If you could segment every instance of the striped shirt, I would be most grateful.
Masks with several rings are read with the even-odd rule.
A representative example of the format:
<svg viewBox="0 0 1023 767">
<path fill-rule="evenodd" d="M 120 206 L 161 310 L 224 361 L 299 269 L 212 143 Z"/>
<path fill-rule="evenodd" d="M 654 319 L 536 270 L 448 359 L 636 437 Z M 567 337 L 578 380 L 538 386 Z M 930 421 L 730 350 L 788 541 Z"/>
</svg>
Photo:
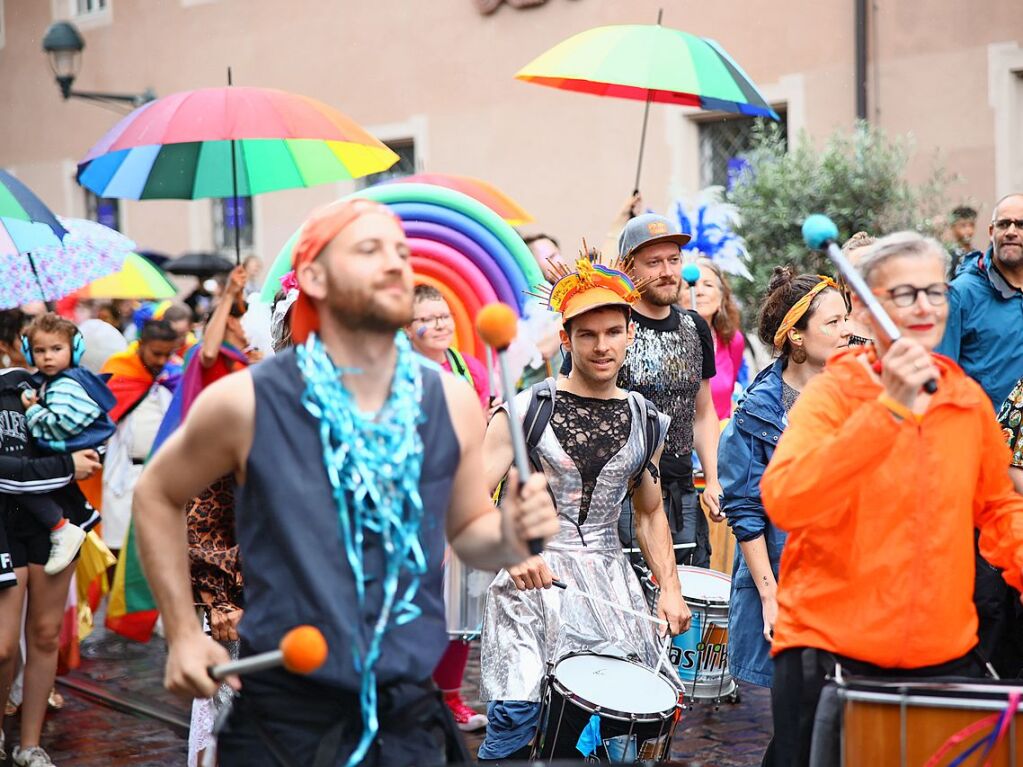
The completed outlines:
<svg viewBox="0 0 1023 767">
<path fill-rule="evenodd" d="M 103 410 L 88 395 L 84 387 L 70 377 L 61 376 L 45 384 L 40 401 L 26 410 L 29 431 L 35 439 L 50 442 L 62 442 L 81 433 L 103 414 Z"/>
</svg>

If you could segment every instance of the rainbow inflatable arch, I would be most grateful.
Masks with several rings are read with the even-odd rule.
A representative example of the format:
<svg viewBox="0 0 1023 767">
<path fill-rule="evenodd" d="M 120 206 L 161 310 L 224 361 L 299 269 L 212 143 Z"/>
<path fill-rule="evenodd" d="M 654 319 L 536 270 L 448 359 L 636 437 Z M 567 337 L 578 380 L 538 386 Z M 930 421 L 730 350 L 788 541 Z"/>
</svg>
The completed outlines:
<svg viewBox="0 0 1023 767">
<path fill-rule="evenodd" d="M 526 300 L 525 292 L 545 281 L 529 249 L 512 227 L 490 209 L 464 194 L 438 186 L 408 183 L 379 185 L 347 196 L 371 199 L 388 205 L 402 220 L 413 255 L 412 262 L 416 283 L 434 285 L 445 297 L 455 319 L 456 344 L 460 351 L 472 354 L 482 361 L 486 359 L 485 346 L 475 331 L 476 316 L 481 307 L 498 300 L 513 307 L 522 315 Z M 292 251 L 298 237 L 297 230 L 278 254 L 268 274 L 262 293 L 263 300 L 270 302 L 279 288 L 279 279 L 290 270 Z"/>
</svg>

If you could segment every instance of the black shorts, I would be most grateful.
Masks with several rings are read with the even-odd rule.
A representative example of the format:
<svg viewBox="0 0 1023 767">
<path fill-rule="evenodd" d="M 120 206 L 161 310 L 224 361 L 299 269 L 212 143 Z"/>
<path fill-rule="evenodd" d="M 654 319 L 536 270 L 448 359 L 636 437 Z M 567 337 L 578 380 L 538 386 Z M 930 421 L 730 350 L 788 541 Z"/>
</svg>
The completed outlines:
<svg viewBox="0 0 1023 767">
<path fill-rule="evenodd" d="M 17 507 L 16 497 L 6 496 L 7 506 L 0 511 L 0 589 L 16 585 L 14 569 L 32 564 L 45 565 L 49 557 L 51 543 L 48 529 L 27 512 Z M 88 531 L 99 522 L 99 514 L 85 500 L 77 486 L 73 484 L 54 492 L 61 494 L 61 503 L 69 520 Z"/>
</svg>

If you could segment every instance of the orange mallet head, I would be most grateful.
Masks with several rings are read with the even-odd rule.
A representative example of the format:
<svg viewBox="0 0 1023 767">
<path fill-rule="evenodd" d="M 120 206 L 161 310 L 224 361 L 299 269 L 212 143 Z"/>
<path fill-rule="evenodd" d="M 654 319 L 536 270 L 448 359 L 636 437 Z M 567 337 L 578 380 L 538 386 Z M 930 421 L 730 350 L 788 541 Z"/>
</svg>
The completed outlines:
<svg viewBox="0 0 1023 767">
<path fill-rule="evenodd" d="M 315 627 L 308 625 L 302 625 L 291 629 L 281 640 L 280 647 L 285 668 L 293 673 L 306 675 L 315 671 L 325 663 L 328 655 L 328 649 L 326 641 L 321 632 Z"/>
<path fill-rule="evenodd" d="M 517 326 L 518 318 L 515 310 L 506 304 L 499 302 L 495 302 L 486 305 L 478 312 L 476 322 L 478 331 L 482 339 L 491 347 L 500 351 L 505 349 L 512 343 L 517 333 Z"/>
</svg>

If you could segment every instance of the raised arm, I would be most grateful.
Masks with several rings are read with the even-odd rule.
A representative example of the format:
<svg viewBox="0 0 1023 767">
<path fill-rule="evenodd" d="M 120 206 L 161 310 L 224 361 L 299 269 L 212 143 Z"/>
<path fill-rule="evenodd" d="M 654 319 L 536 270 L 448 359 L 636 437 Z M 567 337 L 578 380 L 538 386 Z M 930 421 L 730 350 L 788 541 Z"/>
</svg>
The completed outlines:
<svg viewBox="0 0 1023 767">
<path fill-rule="evenodd" d="M 241 294 L 244 289 L 246 278 L 243 266 L 237 266 L 231 273 L 226 284 L 222 295 L 205 327 L 201 347 L 199 353 L 201 366 L 208 369 L 216 362 L 223 342 L 232 306 Z"/>
<path fill-rule="evenodd" d="M 782 436 L 760 483 L 761 496 L 768 516 L 781 529 L 790 531 L 814 524 L 827 524 L 845 509 L 848 501 L 847 490 L 851 480 L 884 460 L 890 453 L 899 429 L 905 427 L 878 400 L 867 400 L 851 412 L 845 411 L 835 388 L 839 385 L 825 373 L 810 381 L 789 414 L 789 424 Z"/>
</svg>

